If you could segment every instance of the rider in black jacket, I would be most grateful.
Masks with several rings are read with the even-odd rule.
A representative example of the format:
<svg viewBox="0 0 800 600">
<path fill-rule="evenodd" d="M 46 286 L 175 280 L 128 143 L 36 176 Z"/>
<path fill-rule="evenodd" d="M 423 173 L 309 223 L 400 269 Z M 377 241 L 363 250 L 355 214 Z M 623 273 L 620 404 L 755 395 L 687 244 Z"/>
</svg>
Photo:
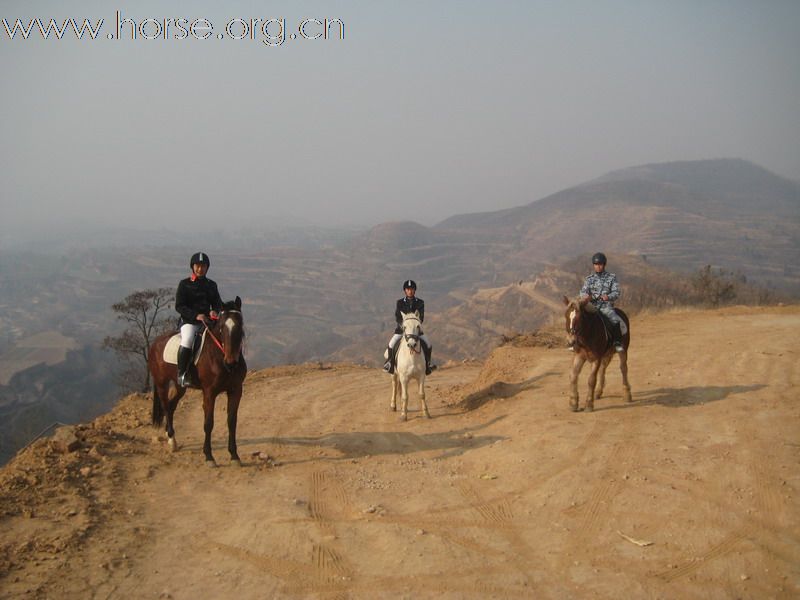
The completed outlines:
<svg viewBox="0 0 800 600">
<path fill-rule="evenodd" d="M 209 318 L 215 319 L 222 308 L 222 302 L 217 285 L 214 281 L 207 278 L 206 274 L 210 265 L 210 260 L 207 254 L 199 252 L 193 255 L 190 260 L 191 276 L 180 281 L 176 293 L 175 308 L 181 317 L 180 321 L 181 343 L 178 353 L 178 384 L 184 387 L 189 384 L 189 367 L 195 335 L 204 321 Z"/>
<path fill-rule="evenodd" d="M 403 315 L 417 311 L 421 322 L 424 322 L 424 301 L 416 296 L 417 284 L 412 280 L 406 280 L 403 285 L 405 296 L 396 302 L 395 318 L 397 325 L 394 334 L 389 343 L 386 353 L 386 361 L 383 368 L 387 373 L 393 374 L 396 361 L 396 350 L 399 346 L 397 344 L 401 338 L 403 331 L 402 327 Z M 426 374 L 430 375 L 435 366 L 431 366 L 431 359 L 432 347 L 427 337 L 420 331 L 420 337 L 426 362 Z"/>
</svg>

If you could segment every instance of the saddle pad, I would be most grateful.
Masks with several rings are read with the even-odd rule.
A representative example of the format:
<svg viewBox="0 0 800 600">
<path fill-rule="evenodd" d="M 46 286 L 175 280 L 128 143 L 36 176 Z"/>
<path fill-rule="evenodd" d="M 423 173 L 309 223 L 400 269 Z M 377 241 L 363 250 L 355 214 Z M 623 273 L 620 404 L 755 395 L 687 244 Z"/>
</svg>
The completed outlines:
<svg viewBox="0 0 800 600">
<path fill-rule="evenodd" d="M 163 359 L 165 363 L 177 365 L 178 348 L 180 347 L 181 338 L 181 334 L 177 333 L 168 340 L 164 348 L 163 355 Z M 204 344 L 207 332 L 205 330 L 201 337 L 200 343 L 196 348 L 193 354 L 193 364 L 197 364 L 202 349 Z"/>
</svg>

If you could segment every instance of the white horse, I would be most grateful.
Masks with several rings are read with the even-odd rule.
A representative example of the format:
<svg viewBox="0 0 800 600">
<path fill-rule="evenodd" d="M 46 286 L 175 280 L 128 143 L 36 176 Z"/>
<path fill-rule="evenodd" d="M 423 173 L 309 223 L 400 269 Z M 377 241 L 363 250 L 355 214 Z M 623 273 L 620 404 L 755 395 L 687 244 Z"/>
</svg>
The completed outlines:
<svg viewBox="0 0 800 600">
<path fill-rule="evenodd" d="M 422 353 L 422 343 L 420 339 L 420 333 L 421 323 L 418 312 L 404 314 L 402 325 L 403 333 L 403 338 L 399 341 L 400 347 L 397 351 L 395 371 L 392 376 L 392 396 L 390 408 L 395 411 L 398 388 L 401 393 L 402 406 L 401 411 L 401 419 L 407 421 L 408 387 L 411 380 L 416 379 L 419 384 L 419 393 L 424 415 L 430 419 L 430 414 L 425 399 L 425 388 L 424 388 L 426 373 L 425 359 Z"/>
</svg>

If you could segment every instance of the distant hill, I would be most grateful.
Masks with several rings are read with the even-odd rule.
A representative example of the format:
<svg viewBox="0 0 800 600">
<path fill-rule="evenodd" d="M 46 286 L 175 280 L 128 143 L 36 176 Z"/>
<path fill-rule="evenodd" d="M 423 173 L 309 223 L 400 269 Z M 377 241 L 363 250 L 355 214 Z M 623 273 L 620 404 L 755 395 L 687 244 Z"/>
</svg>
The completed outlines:
<svg viewBox="0 0 800 600">
<path fill-rule="evenodd" d="M 533 259 L 553 261 L 595 248 L 612 255 L 616 253 L 644 255 L 651 263 L 687 272 L 708 264 L 742 272 L 749 280 L 797 294 L 800 290 L 800 185 L 739 158 L 646 165 L 617 171 L 520 207 L 492 212 L 454 216 L 438 224 L 435 229 L 445 231 L 503 237 L 519 249 L 509 254 L 508 261 L 518 263 Z"/>
</svg>

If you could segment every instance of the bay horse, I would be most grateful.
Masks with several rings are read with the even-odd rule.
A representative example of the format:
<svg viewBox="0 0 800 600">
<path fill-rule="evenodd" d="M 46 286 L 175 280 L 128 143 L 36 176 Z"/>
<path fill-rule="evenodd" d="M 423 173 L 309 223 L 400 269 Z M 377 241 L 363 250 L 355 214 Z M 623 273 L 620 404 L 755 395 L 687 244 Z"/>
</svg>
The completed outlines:
<svg viewBox="0 0 800 600">
<path fill-rule="evenodd" d="M 401 397 L 401 420 L 407 421 L 408 389 L 410 381 L 414 379 L 418 381 L 420 398 L 425 417 L 430 418 L 430 414 L 427 407 L 424 387 L 426 374 L 426 367 L 425 360 L 422 354 L 422 342 L 420 338 L 421 322 L 418 311 L 404 314 L 401 326 L 403 330 L 403 336 L 398 343 L 402 345 L 397 350 L 395 371 L 392 376 L 392 395 L 390 407 L 395 412 L 397 395 L 399 390 Z"/>
<path fill-rule="evenodd" d="M 204 427 L 205 436 L 203 450 L 207 465 L 216 466 L 211 450 L 211 435 L 214 424 L 214 412 L 216 397 L 224 391 L 227 396 L 228 449 L 233 464 L 240 465 L 236 442 L 237 415 L 247 369 L 242 350 L 245 335 L 241 307 L 241 299 L 237 296 L 235 300 L 224 304 L 216 322 L 208 328 L 207 336 L 196 365 L 196 384 L 190 387 L 203 389 Z M 170 449 L 175 452 L 178 448 L 173 425 L 173 418 L 178 402 L 187 391 L 177 383 L 177 365 L 165 362 L 163 356 L 165 344 L 175 333 L 168 333 L 156 338 L 149 349 L 148 366 L 153 379 L 153 395 L 152 422 L 155 427 L 161 426 L 166 415 L 166 433 Z"/>
<path fill-rule="evenodd" d="M 623 352 L 616 353 L 610 336 L 599 312 L 589 301 L 589 297 L 571 301 L 564 295 L 566 330 L 571 339 L 575 353 L 570 376 L 570 407 L 572 411 L 579 411 L 578 377 L 586 361 L 590 362 L 591 370 L 588 380 L 588 390 L 585 406 L 587 413 L 594 409 L 594 400 L 601 398 L 605 384 L 605 372 L 614 355 L 619 354 L 624 391 L 623 396 L 626 402 L 633 402 L 627 375 L 627 353 L 630 342 L 630 330 L 628 317 L 622 310 L 616 309 L 628 330 L 622 337 Z M 595 394 L 595 389 L 599 376 L 599 387 Z"/>
</svg>

